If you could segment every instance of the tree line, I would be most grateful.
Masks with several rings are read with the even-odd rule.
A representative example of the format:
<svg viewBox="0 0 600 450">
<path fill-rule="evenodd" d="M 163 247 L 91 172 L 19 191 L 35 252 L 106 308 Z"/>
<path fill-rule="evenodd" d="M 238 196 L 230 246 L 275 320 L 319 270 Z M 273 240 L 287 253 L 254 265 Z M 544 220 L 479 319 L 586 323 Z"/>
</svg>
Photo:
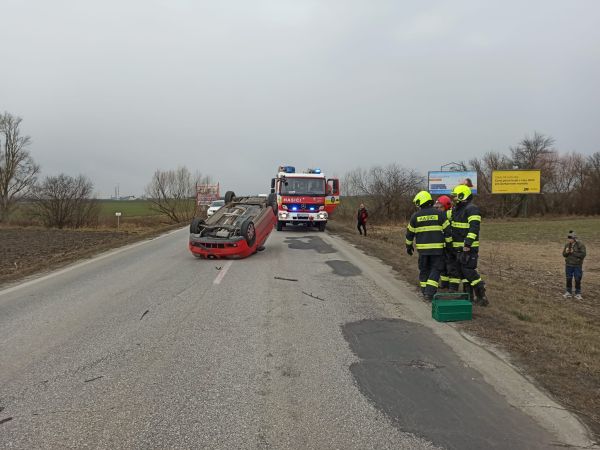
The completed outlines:
<svg viewBox="0 0 600 450">
<path fill-rule="evenodd" d="M 6 112 L 0 115 L 0 223 L 7 223 L 19 205 L 27 205 L 26 214 L 30 219 L 47 227 L 66 228 L 75 228 L 97 226 L 100 213 L 100 205 L 94 194 L 94 184 L 87 176 L 80 174 L 73 176 L 64 173 L 54 176 L 40 177 L 41 169 L 31 155 L 28 148 L 31 143 L 31 137 L 21 135 L 21 118 Z M 171 170 L 157 170 L 145 190 L 146 196 L 153 210 L 163 215 L 172 223 L 189 222 L 196 213 L 196 183 L 210 183 L 210 178 L 199 173 L 193 174 L 185 167 Z"/>
<path fill-rule="evenodd" d="M 532 137 L 526 137 L 503 153 L 492 151 L 466 162 L 462 161 L 454 164 L 456 170 L 477 172 L 478 192 L 476 202 L 487 217 L 520 217 L 551 214 L 588 215 L 600 214 L 600 151 L 588 156 L 575 152 L 561 153 L 554 146 L 554 138 L 536 132 Z M 415 211 L 411 200 L 418 191 L 427 189 L 427 176 L 393 163 L 386 166 L 375 166 L 369 169 L 354 169 L 344 176 L 343 189 L 347 197 L 339 210 L 340 216 L 348 218 L 353 217 L 355 207 L 362 201 L 367 202 L 372 217 L 385 221 L 405 220 Z M 505 195 L 492 194 L 492 170 L 541 169 L 541 194 Z"/>
</svg>

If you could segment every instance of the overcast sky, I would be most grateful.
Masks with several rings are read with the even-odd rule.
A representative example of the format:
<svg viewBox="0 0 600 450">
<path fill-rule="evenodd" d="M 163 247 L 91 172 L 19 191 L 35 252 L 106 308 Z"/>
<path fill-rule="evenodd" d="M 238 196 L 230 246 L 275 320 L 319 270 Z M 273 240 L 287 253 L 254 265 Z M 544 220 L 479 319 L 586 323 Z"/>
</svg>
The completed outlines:
<svg viewBox="0 0 600 450">
<path fill-rule="evenodd" d="M 449 161 L 467 160 L 490 150 L 504 151 L 535 130 L 555 137 L 557 149 L 589 154 L 600 150 L 600 0 L 487 1 L 309 0 L 118 1 L 0 0 L 0 109 L 23 118 L 22 131 L 32 137 L 30 151 L 42 168 L 42 175 L 84 174 L 92 179 L 99 194 L 109 196 L 119 184 L 121 194 L 141 195 L 155 170 L 184 166 L 213 176 L 225 190 L 247 193 L 266 192 L 277 166 L 285 162 L 301 168 L 319 166 L 329 174 L 342 175 L 349 169 L 395 162 L 425 172 Z"/>
</svg>

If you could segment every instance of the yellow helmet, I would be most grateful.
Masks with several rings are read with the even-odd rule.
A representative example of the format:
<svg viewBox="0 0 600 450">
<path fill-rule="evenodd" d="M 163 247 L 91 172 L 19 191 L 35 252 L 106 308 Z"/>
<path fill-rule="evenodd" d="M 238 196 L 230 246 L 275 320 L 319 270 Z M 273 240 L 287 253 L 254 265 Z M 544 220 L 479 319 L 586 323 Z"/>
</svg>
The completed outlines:
<svg viewBox="0 0 600 450">
<path fill-rule="evenodd" d="M 456 199 L 459 203 L 460 202 L 467 200 L 470 196 L 471 198 L 472 193 L 471 189 L 468 186 L 464 185 L 458 185 L 453 189 L 452 194 Z"/>
<path fill-rule="evenodd" d="M 424 204 L 430 201 L 432 202 L 433 201 L 432 197 L 430 193 L 426 191 L 421 191 L 414 197 L 413 202 L 417 207 L 421 207 Z"/>
</svg>

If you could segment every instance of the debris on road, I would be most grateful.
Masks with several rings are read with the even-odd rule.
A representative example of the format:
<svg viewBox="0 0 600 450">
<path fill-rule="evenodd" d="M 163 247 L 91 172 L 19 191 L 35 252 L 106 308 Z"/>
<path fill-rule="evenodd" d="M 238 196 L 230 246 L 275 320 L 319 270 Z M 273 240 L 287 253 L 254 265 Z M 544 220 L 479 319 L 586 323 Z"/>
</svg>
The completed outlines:
<svg viewBox="0 0 600 450">
<path fill-rule="evenodd" d="M 274 276 L 274 279 L 286 281 L 297 282 L 298 280 L 299 279 L 286 278 L 284 277 Z"/>
<path fill-rule="evenodd" d="M 302 291 L 302 295 L 303 294 L 310 297 L 321 301 L 325 301 L 326 300 L 321 298 L 317 296 L 316 296 L 311 293 L 308 293 L 304 291 Z"/>
<path fill-rule="evenodd" d="M 97 376 L 97 377 L 85 380 L 84 379 L 84 383 L 92 382 L 93 381 L 103 378 L 103 376 Z"/>
<path fill-rule="evenodd" d="M 7 417 L 9 418 L 1 419 L 0 421 L 0 425 L 10 421 L 14 418 L 10 417 Z"/>
<path fill-rule="evenodd" d="M 146 310 L 142 315 L 140 318 L 141 321 L 148 312 L 149 314 L 149 310 Z"/>
</svg>

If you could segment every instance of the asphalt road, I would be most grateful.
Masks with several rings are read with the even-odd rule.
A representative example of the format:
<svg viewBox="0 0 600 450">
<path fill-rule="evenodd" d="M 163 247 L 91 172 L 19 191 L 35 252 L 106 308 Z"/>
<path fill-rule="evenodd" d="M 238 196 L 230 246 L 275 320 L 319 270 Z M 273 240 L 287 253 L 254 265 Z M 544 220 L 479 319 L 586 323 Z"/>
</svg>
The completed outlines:
<svg viewBox="0 0 600 450">
<path fill-rule="evenodd" d="M 342 449 L 391 448 L 398 449 L 455 448 L 545 448 L 562 442 L 560 433 L 551 433 L 514 405 L 474 367 L 470 367 L 454 346 L 444 341 L 443 333 L 454 333 L 452 326 L 439 324 L 439 333 L 417 322 L 414 311 L 421 311 L 426 319 L 426 308 L 409 289 L 400 287 L 393 297 L 371 273 L 386 274 L 386 269 L 328 233 L 298 231 L 273 232 L 264 251 L 242 261 L 209 261 L 195 259 L 187 250 L 187 230 L 180 230 L 152 241 L 132 246 L 0 293 L 0 448 L 337 448 Z"/>
</svg>

